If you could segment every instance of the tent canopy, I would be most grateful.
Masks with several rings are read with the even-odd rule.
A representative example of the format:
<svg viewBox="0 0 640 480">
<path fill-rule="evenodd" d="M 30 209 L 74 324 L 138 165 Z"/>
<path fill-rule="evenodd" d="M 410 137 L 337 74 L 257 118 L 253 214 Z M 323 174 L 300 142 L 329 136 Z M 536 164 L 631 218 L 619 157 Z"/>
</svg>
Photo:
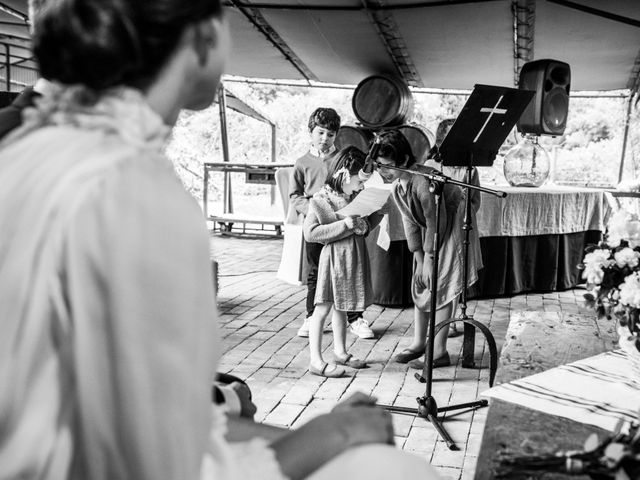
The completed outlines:
<svg viewBox="0 0 640 480">
<path fill-rule="evenodd" d="M 527 60 L 551 58 L 569 63 L 572 70 L 572 90 L 589 90 L 638 89 L 640 69 L 640 3 L 635 0 L 466 0 L 226 0 L 234 47 L 227 72 L 236 76 L 355 85 L 370 74 L 389 73 L 398 75 L 414 87 L 457 89 L 470 89 L 477 83 L 511 86 L 516 82 L 519 69 Z M 26 22 L 27 0 L 0 0 L 0 42 L 6 46 L 0 49 L 0 79 L 16 87 L 33 82 L 36 66 L 29 49 L 28 29 Z M 10 77 L 7 81 L 7 64 L 10 64 Z"/>
</svg>

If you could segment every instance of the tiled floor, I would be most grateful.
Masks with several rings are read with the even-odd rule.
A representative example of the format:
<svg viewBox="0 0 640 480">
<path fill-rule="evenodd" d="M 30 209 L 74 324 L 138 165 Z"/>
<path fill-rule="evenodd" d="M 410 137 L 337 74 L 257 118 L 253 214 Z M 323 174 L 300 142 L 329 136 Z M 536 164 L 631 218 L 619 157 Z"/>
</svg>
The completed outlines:
<svg viewBox="0 0 640 480">
<path fill-rule="evenodd" d="M 416 398 L 425 395 L 425 387 L 414 378 L 417 369 L 389 361 L 391 357 L 410 343 L 412 332 L 412 309 L 399 309 L 370 306 L 365 314 L 377 336 L 375 340 L 362 340 L 348 333 L 349 351 L 359 358 L 366 359 L 371 367 L 358 371 L 352 370 L 346 378 L 326 379 L 307 373 L 308 358 L 307 340 L 296 336 L 296 332 L 305 314 L 305 288 L 292 286 L 275 278 L 283 240 L 228 237 L 216 235 L 212 237 L 212 254 L 219 264 L 219 304 L 225 352 L 219 369 L 247 380 L 254 394 L 254 400 L 258 407 L 257 421 L 295 428 L 316 415 L 329 411 L 339 400 L 354 391 L 362 391 L 375 396 L 380 404 L 417 407 Z M 458 411 L 448 414 L 443 424 L 461 450 L 450 451 L 428 421 L 416 415 L 393 414 L 397 446 L 424 456 L 440 471 L 444 479 L 473 479 L 487 408 L 472 411 Z M 470 302 L 468 314 L 489 326 L 500 348 L 503 342 L 511 311 L 559 311 L 567 313 L 581 313 L 582 290 L 516 296 L 511 298 L 490 299 Z M 488 350 L 481 335 L 476 335 L 476 364 L 482 368 L 464 369 L 458 363 L 463 337 L 450 339 L 447 347 L 455 365 L 434 370 L 433 395 L 439 406 L 468 402 L 480 398 L 480 393 L 488 388 Z M 331 334 L 324 334 L 327 358 L 331 358 Z"/>
</svg>

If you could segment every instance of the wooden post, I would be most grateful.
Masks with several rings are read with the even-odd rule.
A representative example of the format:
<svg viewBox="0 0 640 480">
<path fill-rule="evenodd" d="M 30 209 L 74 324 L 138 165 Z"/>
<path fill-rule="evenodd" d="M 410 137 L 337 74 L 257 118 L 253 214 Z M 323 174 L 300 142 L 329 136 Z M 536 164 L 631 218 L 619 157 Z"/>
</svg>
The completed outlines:
<svg viewBox="0 0 640 480">
<path fill-rule="evenodd" d="M 222 147 L 223 155 L 223 162 L 229 162 L 230 160 L 229 156 L 228 139 L 226 115 L 226 99 L 224 85 L 221 83 L 219 88 L 218 97 L 220 121 Z M 223 206 L 223 213 L 233 213 L 233 207 L 231 185 L 231 179 L 228 171 L 224 171 Z"/>
<path fill-rule="evenodd" d="M 5 74 L 6 87 L 6 91 L 9 92 L 11 91 L 11 73 L 10 50 L 10 46 L 6 43 L 4 43 L 5 51 L 5 60 L 6 58 L 5 64 L 6 76 Z"/>
<path fill-rule="evenodd" d="M 270 122 L 271 130 L 271 162 L 274 163 L 276 162 L 276 125 Z M 272 184 L 270 194 L 271 206 L 275 205 L 276 193 L 276 186 Z"/>
<path fill-rule="evenodd" d="M 626 114 L 625 123 L 621 156 L 619 171 L 618 180 L 619 184 L 622 180 L 626 150 L 628 141 L 628 137 L 630 118 L 631 111 L 632 107 L 633 95 L 630 93 L 628 101 L 628 106 Z"/>
</svg>

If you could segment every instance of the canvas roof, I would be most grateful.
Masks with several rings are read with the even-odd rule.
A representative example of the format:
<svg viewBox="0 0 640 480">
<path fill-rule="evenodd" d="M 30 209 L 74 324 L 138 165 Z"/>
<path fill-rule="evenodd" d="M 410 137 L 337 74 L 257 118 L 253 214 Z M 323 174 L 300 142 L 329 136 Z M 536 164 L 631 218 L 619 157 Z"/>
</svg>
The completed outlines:
<svg viewBox="0 0 640 480">
<path fill-rule="evenodd" d="M 475 83 L 514 86 L 520 66 L 528 60 L 551 58 L 569 63 L 572 71 L 571 89 L 575 91 L 624 89 L 637 90 L 640 70 L 640 2 L 636 0 L 455 0 L 226 0 L 234 47 L 227 70 L 228 74 L 246 77 L 304 81 L 309 84 L 320 82 L 354 85 L 371 74 L 388 73 L 399 75 L 414 87 L 453 89 L 471 89 Z M 26 0 L 0 0 L 0 42 L 10 47 L 0 48 L 0 81 L 6 82 L 7 63 L 11 64 L 10 80 L 15 88 L 33 82 L 37 73 L 29 48 Z"/>
</svg>

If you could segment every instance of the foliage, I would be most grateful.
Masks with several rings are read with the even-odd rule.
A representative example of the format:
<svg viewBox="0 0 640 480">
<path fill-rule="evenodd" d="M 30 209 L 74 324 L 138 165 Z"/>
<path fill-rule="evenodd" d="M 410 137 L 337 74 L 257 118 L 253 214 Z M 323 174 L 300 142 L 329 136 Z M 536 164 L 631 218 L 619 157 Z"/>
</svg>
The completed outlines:
<svg viewBox="0 0 640 480">
<path fill-rule="evenodd" d="M 572 98 L 570 102 L 569 120 L 564 135 L 557 137 L 542 137 L 540 142 L 556 160 L 555 182 L 585 185 L 613 185 L 617 184 L 627 103 L 625 98 Z M 347 88 L 298 87 L 233 81 L 226 83 L 226 87 L 238 97 L 262 113 L 276 125 L 275 160 L 279 163 L 292 163 L 307 150 L 309 139 L 307 124 L 309 114 L 318 106 L 334 107 L 342 117 L 343 124 L 356 124 L 356 119 L 351 107 L 352 90 Z M 167 151 L 187 189 L 198 199 L 202 199 L 203 166 L 204 162 L 222 162 L 223 158 L 218 107 L 214 105 L 200 112 L 185 112 L 180 116 Z M 272 157 L 271 128 L 266 124 L 232 111 L 228 111 L 227 120 L 229 159 L 235 163 L 269 163 Z M 435 132 L 439 120 L 458 115 L 467 98 L 465 94 L 414 93 L 414 111 L 411 120 Z M 640 171 L 640 127 L 640 112 L 633 108 L 623 179 L 634 179 Z M 239 196 L 259 196 L 262 202 L 270 205 L 272 196 L 269 188 L 246 185 L 233 179 L 233 193 L 239 204 Z M 219 204 L 222 193 L 222 176 L 212 181 L 209 197 L 212 203 Z M 494 170 L 482 179 L 498 183 L 504 182 L 498 157 Z M 514 129 L 501 150 L 502 154 L 520 140 Z"/>
</svg>

